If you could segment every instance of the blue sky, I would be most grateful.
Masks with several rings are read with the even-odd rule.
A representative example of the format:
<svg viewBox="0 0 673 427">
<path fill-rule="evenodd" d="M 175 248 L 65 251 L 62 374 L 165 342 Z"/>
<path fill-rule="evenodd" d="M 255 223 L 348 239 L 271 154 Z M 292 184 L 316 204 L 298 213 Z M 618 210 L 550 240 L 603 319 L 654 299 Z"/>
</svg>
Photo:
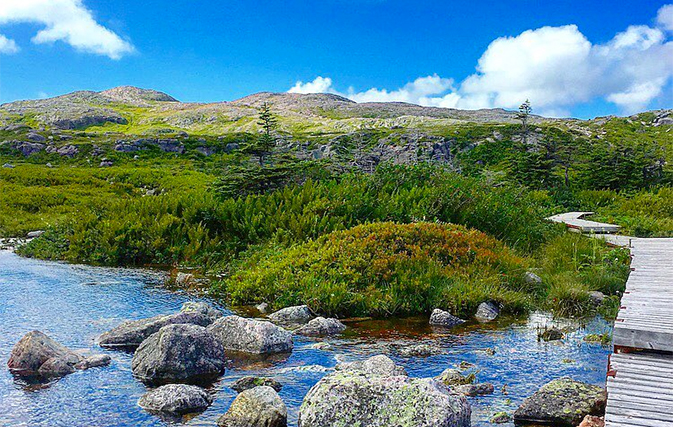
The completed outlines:
<svg viewBox="0 0 673 427">
<path fill-rule="evenodd" d="M 308 1 L 231 1 L 25 0 L 1 0 L 0 15 L 0 102 L 56 95 L 82 89 L 101 90 L 120 85 L 131 85 L 162 90 L 184 101 L 228 101 L 259 91 L 335 92 L 359 101 L 397 100 L 457 108 L 501 107 L 512 108 L 529 96 L 537 113 L 586 117 L 673 106 L 673 7 L 658 1 L 454 1 L 332 0 Z"/>
</svg>

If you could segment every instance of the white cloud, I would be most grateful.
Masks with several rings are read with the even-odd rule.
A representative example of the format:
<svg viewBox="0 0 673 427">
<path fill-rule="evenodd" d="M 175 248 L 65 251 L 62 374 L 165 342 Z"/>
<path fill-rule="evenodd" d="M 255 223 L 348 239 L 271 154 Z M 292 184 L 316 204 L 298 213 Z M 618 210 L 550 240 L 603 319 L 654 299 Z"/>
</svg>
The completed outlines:
<svg viewBox="0 0 673 427">
<path fill-rule="evenodd" d="M 657 23 L 665 30 L 673 32 L 673 4 L 669 4 L 664 6 L 659 9 L 657 17 Z"/>
<path fill-rule="evenodd" d="M 133 46 L 115 33 L 96 22 L 91 12 L 83 4 L 81 0 L 1 0 L 0 5 L 0 25 L 12 23 L 36 23 L 46 25 L 31 40 L 38 44 L 60 41 L 66 42 L 76 49 L 85 52 L 107 56 L 113 59 L 118 59 L 134 50 Z"/>
<path fill-rule="evenodd" d="M 350 89 L 344 93 L 337 92 L 331 79 L 321 76 L 309 84 L 323 92 L 339 93 L 358 102 L 375 101 L 403 101 L 428 106 L 471 109 L 482 108 L 517 108 L 524 100 L 529 99 L 538 112 L 552 116 L 568 116 L 572 106 L 601 99 L 616 104 L 626 113 L 646 108 L 673 81 L 673 43 L 662 30 L 673 30 L 673 5 L 661 7 L 657 19 L 659 28 L 641 25 L 629 27 L 604 44 L 594 44 L 574 25 L 547 27 L 526 31 L 514 37 L 504 37 L 494 40 L 478 60 L 476 72 L 454 87 L 454 80 L 436 75 L 420 78 L 395 90 L 373 88 L 360 92 Z"/>
<path fill-rule="evenodd" d="M 301 93 L 305 94 L 310 93 L 329 93 L 331 90 L 332 82 L 331 78 L 324 78 L 319 76 L 312 81 L 306 83 L 299 81 L 287 92 L 292 93 Z"/>
<path fill-rule="evenodd" d="M 19 50 L 19 48 L 15 41 L 6 37 L 1 34 L 0 35 L 0 53 L 9 54 L 17 53 Z"/>
</svg>

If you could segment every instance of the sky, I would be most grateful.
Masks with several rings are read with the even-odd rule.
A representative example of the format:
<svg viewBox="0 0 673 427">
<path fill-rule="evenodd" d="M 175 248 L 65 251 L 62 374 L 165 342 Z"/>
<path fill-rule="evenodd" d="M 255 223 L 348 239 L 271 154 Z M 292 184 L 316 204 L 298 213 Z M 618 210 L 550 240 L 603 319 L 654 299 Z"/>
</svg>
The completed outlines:
<svg viewBox="0 0 673 427">
<path fill-rule="evenodd" d="M 399 101 L 450 108 L 515 108 L 529 98 L 535 113 L 549 116 L 586 118 L 611 114 L 625 115 L 649 109 L 673 108 L 673 5 L 665 1 L 577 1 L 573 0 L 543 1 L 358 0 L 280 1 L 236 0 L 205 1 L 201 0 L 0 0 L 0 102 L 49 97 L 79 90 L 102 90 L 125 84 L 164 91 L 183 101 L 206 102 L 233 100 L 259 91 L 324 92 L 340 94 L 356 101 Z"/>
</svg>

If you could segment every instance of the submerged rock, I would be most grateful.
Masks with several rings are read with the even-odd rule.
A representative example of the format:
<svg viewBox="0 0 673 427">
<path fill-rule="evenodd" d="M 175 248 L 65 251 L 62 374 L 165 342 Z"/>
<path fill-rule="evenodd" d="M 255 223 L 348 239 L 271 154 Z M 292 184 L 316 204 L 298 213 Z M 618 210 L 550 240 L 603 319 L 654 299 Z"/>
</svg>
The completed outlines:
<svg viewBox="0 0 673 427">
<path fill-rule="evenodd" d="M 110 360 L 109 356 L 102 355 L 86 358 L 76 353 L 39 331 L 35 330 L 28 333 L 14 346 L 7 364 L 9 369 L 15 374 L 25 376 L 60 377 L 74 372 L 78 369 L 82 369 L 109 364 Z"/>
<path fill-rule="evenodd" d="M 184 414 L 203 411 L 208 408 L 212 402 L 212 397 L 203 389 L 197 386 L 182 384 L 169 384 L 157 388 L 146 393 L 138 401 L 138 405 L 144 409 L 150 411 L 167 412 L 177 414 Z"/>
<path fill-rule="evenodd" d="M 135 353 L 132 362 L 133 373 L 143 381 L 154 384 L 162 384 L 172 382 L 199 383 L 213 380 L 223 373 L 225 369 L 225 358 L 224 349 L 215 336 L 202 326 L 187 324 L 174 324 L 165 326 L 142 342 Z"/>
<path fill-rule="evenodd" d="M 309 307 L 305 305 L 288 307 L 287 307 L 277 311 L 269 315 L 269 319 L 279 323 L 298 324 L 307 324 L 313 317 Z"/>
<path fill-rule="evenodd" d="M 399 347 L 397 351 L 400 356 L 405 357 L 429 357 L 434 355 L 441 354 L 443 351 L 441 347 L 434 344 L 418 344 L 414 345 L 404 345 Z"/>
<path fill-rule="evenodd" d="M 285 427 L 287 424 L 287 409 L 284 403 L 273 388 L 266 386 L 259 386 L 241 392 L 234 400 L 229 409 L 218 421 L 218 426 L 223 427 Z"/>
<path fill-rule="evenodd" d="M 376 356 L 377 361 L 363 361 L 362 365 L 378 366 L 377 369 L 361 369 L 361 365 L 350 365 L 347 369 L 343 367 L 335 372 L 324 377 L 308 392 L 299 411 L 298 427 L 360 426 L 377 427 L 470 427 L 470 407 L 465 397 L 451 392 L 448 387 L 430 378 L 410 378 L 405 375 L 397 375 L 402 369 L 389 366 L 393 362 L 383 356 Z"/>
<path fill-rule="evenodd" d="M 490 302 L 482 302 L 478 307 L 475 317 L 478 321 L 482 322 L 486 322 L 494 320 L 500 315 L 500 308 L 496 303 L 488 301 Z"/>
<path fill-rule="evenodd" d="M 465 323 L 465 321 L 447 312 L 440 309 L 435 309 L 432 313 L 429 321 L 430 325 L 448 327 L 453 327 Z"/>
<path fill-rule="evenodd" d="M 331 318 L 318 317 L 311 320 L 305 325 L 294 331 L 298 334 L 308 336 L 321 336 L 341 334 L 347 327 L 337 319 Z"/>
<path fill-rule="evenodd" d="M 288 352 L 293 349 L 292 333 L 270 322 L 243 318 L 239 316 L 231 315 L 217 319 L 208 329 L 221 343 L 225 349 L 235 351 L 257 354 L 264 354 Z"/>
<path fill-rule="evenodd" d="M 588 415 L 600 416 L 604 413 L 607 399 L 607 393 L 603 388 L 580 382 L 566 377 L 554 380 L 546 384 L 524 401 L 514 414 L 514 420 L 518 422 L 537 422 L 576 426 Z"/>
<path fill-rule="evenodd" d="M 212 323 L 211 317 L 196 311 L 190 311 L 169 315 L 163 315 L 155 316 L 150 318 L 124 322 L 111 330 L 102 334 L 98 339 L 99 343 L 102 347 L 112 347 L 133 348 L 139 346 L 146 338 L 160 330 L 164 326 L 172 324 L 193 324 L 205 327 Z"/>
<path fill-rule="evenodd" d="M 397 366 L 391 359 L 384 355 L 377 355 L 362 361 L 358 361 L 341 363 L 335 367 L 336 371 L 346 371 L 358 373 L 366 375 L 389 376 L 407 376 L 407 374 L 403 367 Z"/>
<path fill-rule="evenodd" d="M 264 377 L 245 376 L 235 381 L 231 386 L 231 388 L 239 393 L 252 388 L 260 386 L 267 386 L 272 388 L 278 392 L 282 389 L 282 384 L 272 378 Z"/>
</svg>

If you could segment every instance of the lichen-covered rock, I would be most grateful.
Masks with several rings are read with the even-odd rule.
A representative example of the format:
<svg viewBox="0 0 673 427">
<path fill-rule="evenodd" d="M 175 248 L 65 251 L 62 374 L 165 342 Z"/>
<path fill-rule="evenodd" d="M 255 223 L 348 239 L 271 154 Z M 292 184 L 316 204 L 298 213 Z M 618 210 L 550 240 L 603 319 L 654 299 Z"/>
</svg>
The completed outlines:
<svg viewBox="0 0 673 427">
<path fill-rule="evenodd" d="M 562 331 L 556 328 L 550 328 L 542 330 L 538 334 L 538 339 L 545 341 L 554 341 L 563 339 L 564 335 Z"/>
<path fill-rule="evenodd" d="M 538 422 L 572 426 L 576 426 L 588 415 L 600 416 L 604 413 L 606 404 L 607 396 L 606 392 L 603 388 L 580 382 L 566 377 L 554 380 L 546 384 L 524 401 L 514 414 L 514 420 L 518 422 Z"/>
<path fill-rule="evenodd" d="M 430 325 L 436 326 L 449 327 L 453 327 L 465 323 L 465 321 L 447 312 L 440 309 L 435 309 L 432 313 L 429 321 Z"/>
<path fill-rule="evenodd" d="M 284 403 L 273 388 L 266 386 L 259 386 L 241 392 L 234 400 L 229 409 L 218 421 L 218 426 L 223 427 L 285 427 L 287 424 L 287 409 Z"/>
<path fill-rule="evenodd" d="M 536 274 L 529 271 L 524 274 L 524 280 L 527 284 L 532 285 L 537 285 L 542 283 L 542 279 L 537 275 Z"/>
<path fill-rule="evenodd" d="M 500 412 L 495 414 L 491 417 L 490 422 L 494 424 L 502 424 L 510 422 L 511 418 L 511 417 L 508 413 L 504 412 Z"/>
<path fill-rule="evenodd" d="M 143 395 L 138 401 L 139 406 L 149 411 L 166 412 L 177 414 L 184 414 L 202 411 L 208 408 L 212 401 L 212 397 L 203 389 L 194 385 L 178 384 L 167 384 L 150 391 Z"/>
<path fill-rule="evenodd" d="M 272 378 L 267 377 L 263 377 L 245 376 L 235 381 L 231 386 L 231 388 L 239 393 L 252 388 L 260 386 L 267 386 L 272 388 L 278 392 L 282 389 L 282 384 Z"/>
<path fill-rule="evenodd" d="M 269 315 L 269 319 L 279 323 L 296 324 L 304 324 L 309 322 L 313 317 L 313 316 L 308 306 L 303 305 L 297 306 L 287 307 L 277 311 Z"/>
<path fill-rule="evenodd" d="M 204 327 L 190 324 L 172 324 L 163 327 L 157 332 L 149 336 L 137 349 L 132 360 L 132 372 L 143 381 L 153 384 L 163 384 L 172 382 L 199 383 L 213 380 L 225 371 L 225 358 L 224 349 L 218 339 Z"/>
<path fill-rule="evenodd" d="M 434 344 L 422 344 L 408 345 L 400 346 L 397 351 L 400 356 L 405 357 L 427 357 L 443 353 L 443 349 L 439 346 L 433 343 Z"/>
<path fill-rule="evenodd" d="M 109 356 L 99 355 L 86 358 L 72 351 L 39 331 L 30 331 L 13 347 L 8 363 L 8 367 L 14 374 L 25 376 L 37 376 L 46 378 L 53 377 L 60 377 L 74 372 L 78 369 L 85 369 L 106 364 L 110 361 Z M 103 360 L 108 361 L 103 364 Z"/>
<path fill-rule="evenodd" d="M 456 386 L 470 384 L 474 382 L 475 378 L 474 374 L 466 375 L 459 371 L 455 369 L 447 368 L 439 375 L 434 379 L 448 386 Z"/>
<path fill-rule="evenodd" d="M 220 318 L 207 328 L 213 333 L 222 344 L 225 349 L 235 351 L 257 354 L 264 354 L 288 352 L 293 349 L 292 333 L 278 326 L 266 321 L 248 319 L 233 315 Z"/>
<path fill-rule="evenodd" d="M 308 336 L 323 336 L 341 334 L 347 327 L 337 319 L 331 318 L 318 317 L 311 320 L 305 325 L 294 331 L 298 334 Z"/>
<path fill-rule="evenodd" d="M 430 378 L 410 378 L 405 375 L 388 375 L 398 370 L 388 368 L 367 373 L 357 369 L 341 369 L 324 377 L 308 392 L 300 408 L 298 423 L 299 427 L 365 426 L 372 427 L 470 427 L 470 407 L 465 397 L 451 392 L 448 387 Z"/>
<path fill-rule="evenodd" d="M 488 301 L 489 302 L 482 302 L 478 307 L 475 317 L 478 321 L 482 322 L 486 322 L 494 320 L 499 316 L 500 312 L 500 308 L 496 303 Z"/>
<path fill-rule="evenodd" d="M 471 397 L 492 394 L 494 391 L 494 385 L 490 383 L 481 383 L 477 384 L 467 384 L 454 387 L 454 390 L 459 393 Z"/>
<path fill-rule="evenodd" d="M 338 364 L 335 369 L 338 371 L 347 371 L 354 372 L 366 375 L 389 376 L 407 376 L 406 371 L 401 367 L 396 365 L 391 359 L 384 355 L 377 355 L 361 361 L 347 362 Z"/>
<path fill-rule="evenodd" d="M 204 302 L 187 302 L 182 305 L 181 313 L 198 313 L 203 315 L 208 318 L 211 323 L 223 316 L 221 312 L 210 305 Z"/>
<path fill-rule="evenodd" d="M 98 338 L 99 344 L 103 347 L 110 347 L 133 348 L 137 347 L 147 338 L 158 331 L 163 327 L 170 324 L 193 324 L 205 327 L 212 323 L 211 317 L 196 311 L 191 311 L 168 315 L 160 315 L 149 318 L 124 322 L 111 330 L 104 333 Z"/>
</svg>

